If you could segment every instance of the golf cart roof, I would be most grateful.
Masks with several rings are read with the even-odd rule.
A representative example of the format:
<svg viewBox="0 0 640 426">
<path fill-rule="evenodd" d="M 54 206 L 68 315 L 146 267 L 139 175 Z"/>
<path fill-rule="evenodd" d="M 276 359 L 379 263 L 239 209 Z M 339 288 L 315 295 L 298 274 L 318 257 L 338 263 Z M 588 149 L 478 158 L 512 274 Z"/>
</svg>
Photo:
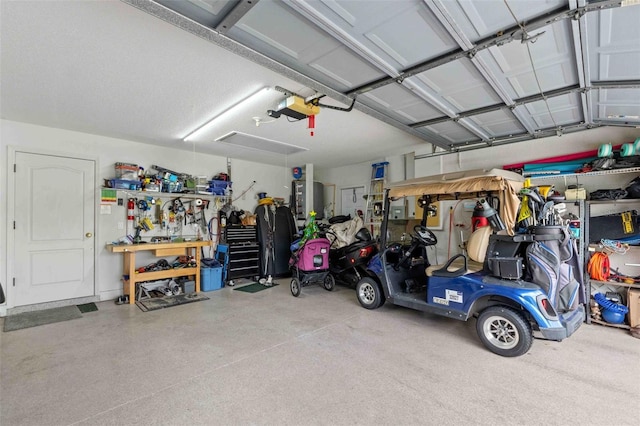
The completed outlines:
<svg viewBox="0 0 640 426">
<path fill-rule="evenodd" d="M 520 202 L 517 194 L 523 186 L 524 178 L 516 173 L 500 169 L 479 169 L 475 170 L 456 172 L 417 178 L 388 184 L 390 199 L 400 198 L 398 197 L 431 195 L 431 201 L 469 199 L 482 198 L 491 193 L 500 199 L 500 215 L 508 229 L 512 229 L 515 224 L 516 217 Z"/>
<path fill-rule="evenodd" d="M 470 198 L 477 198 L 479 193 L 505 190 L 511 187 L 517 192 L 522 187 L 524 180 L 522 176 L 516 173 L 500 169 L 479 169 L 467 171 L 455 172 L 416 178 L 398 182 L 394 182 L 387 185 L 390 189 L 389 196 L 394 198 L 406 196 L 413 196 L 432 195 L 434 200 Z"/>
</svg>

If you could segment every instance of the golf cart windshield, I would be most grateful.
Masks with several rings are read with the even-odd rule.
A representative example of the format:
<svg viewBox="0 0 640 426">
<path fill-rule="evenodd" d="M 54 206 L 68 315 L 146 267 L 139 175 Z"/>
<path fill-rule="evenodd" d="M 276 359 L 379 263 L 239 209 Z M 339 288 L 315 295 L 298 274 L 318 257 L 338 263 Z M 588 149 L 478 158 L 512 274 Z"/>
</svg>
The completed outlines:
<svg viewBox="0 0 640 426">
<path fill-rule="evenodd" d="M 475 170 L 442 174 L 417 178 L 388 184 L 388 199 L 393 200 L 409 196 L 421 197 L 426 196 L 429 203 L 444 200 L 478 199 L 490 195 L 499 199 L 499 213 L 509 233 L 513 232 L 520 202 L 518 195 L 519 190 L 523 187 L 524 178 L 516 173 L 499 169 L 493 169 L 487 170 Z"/>
</svg>

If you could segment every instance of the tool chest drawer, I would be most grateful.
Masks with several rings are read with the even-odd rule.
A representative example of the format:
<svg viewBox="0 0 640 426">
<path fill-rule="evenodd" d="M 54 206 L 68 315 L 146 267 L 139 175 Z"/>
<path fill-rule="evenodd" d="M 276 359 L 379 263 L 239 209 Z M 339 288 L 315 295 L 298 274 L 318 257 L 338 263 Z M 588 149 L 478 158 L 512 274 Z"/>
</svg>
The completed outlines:
<svg viewBox="0 0 640 426">
<path fill-rule="evenodd" d="M 247 243 L 243 244 L 229 244 L 228 280 L 241 277 L 258 276 L 259 272 L 260 259 L 259 254 L 259 245 L 256 243 Z"/>
<path fill-rule="evenodd" d="M 257 242 L 257 233 L 256 226 L 248 225 L 233 225 L 225 227 L 224 233 L 224 238 L 226 243 L 230 245 L 249 242 Z"/>
</svg>

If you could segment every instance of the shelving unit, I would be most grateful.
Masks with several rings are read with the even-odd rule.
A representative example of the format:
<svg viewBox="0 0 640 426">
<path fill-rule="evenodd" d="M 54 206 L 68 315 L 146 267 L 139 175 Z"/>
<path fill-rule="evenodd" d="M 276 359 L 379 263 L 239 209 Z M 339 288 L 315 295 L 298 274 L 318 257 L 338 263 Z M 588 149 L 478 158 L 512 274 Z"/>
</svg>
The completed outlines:
<svg viewBox="0 0 640 426">
<path fill-rule="evenodd" d="M 586 260 L 590 257 L 589 252 L 594 250 L 594 245 L 589 245 L 590 239 L 589 232 L 590 224 L 590 220 L 593 216 L 593 210 L 599 206 L 614 210 L 624 211 L 634 209 L 640 209 L 640 199 L 621 199 L 617 200 L 604 201 L 600 200 L 596 201 L 587 201 L 585 204 L 585 218 L 584 222 L 585 234 L 585 246 L 584 255 Z M 591 279 L 586 269 L 586 264 L 584 275 L 589 297 L 597 292 L 603 292 L 612 291 L 620 293 L 622 292 L 627 293 L 627 289 L 640 289 L 640 284 L 631 284 L 613 281 L 602 281 Z M 587 304 L 587 323 L 593 322 L 602 325 L 610 326 L 618 328 L 629 328 L 627 325 L 611 324 L 591 318 L 590 306 Z M 630 259 L 638 259 L 640 256 L 634 253 L 630 255 Z M 640 254 L 640 250 L 636 247 L 629 248 Z M 640 273 L 640 267 L 637 272 Z"/>
<path fill-rule="evenodd" d="M 620 199 L 619 200 L 595 201 L 565 201 L 569 211 L 577 215 L 581 223 L 580 237 L 578 241 L 581 264 L 583 265 L 583 272 L 587 295 L 589 299 L 593 293 L 600 291 L 615 291 L 619 292 L 629 288 L 640 288 L 640 285 L 592 280 L 587 271 L 587 261 L 590 257 L 589 248 L 589 235 L 590 219 L 594 214 L 594 206 L 607 206 L 609 212 L 620 210 L 640 209 L 640 199 Z M 629 174 L 640 174 L 640 166 L 631 168 L 604 170 L 582 173 L 560 174 L 535 174 L 528 176 L 535 185 L 543 181 L 548 184 L 552 181 L 563 181 L 566 188 L 567 184 L 577 183 L 578 179 L 598 176 L 602 177 Z M 618 328 L 625 328 L 625 326 L 615 325 L 592 319 L 590 305 L 586 303 L 586 322 L 614 326 Z"/>
</svg>

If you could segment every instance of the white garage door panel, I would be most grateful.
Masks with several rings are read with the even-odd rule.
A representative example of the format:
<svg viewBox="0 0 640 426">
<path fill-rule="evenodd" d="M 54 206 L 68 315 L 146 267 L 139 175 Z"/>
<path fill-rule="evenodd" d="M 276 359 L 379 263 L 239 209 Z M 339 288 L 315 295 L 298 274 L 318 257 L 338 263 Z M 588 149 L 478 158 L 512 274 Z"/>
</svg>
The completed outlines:
<svg viewBox="0 0 640 426">
<path fill-rule="evenodd" d="M 469 120 L 475 123 L 490 131 L 490 136 L 495 137 L 503 136 L 520 133 L 525 130 L 514 117 L 510 111 L 503 109 L 502 110 L 494 111 L 474 116 Z"/>
<path fill-rule="evenodd" d="M 400 69 L 405 68 L 435 57 L 443 52 L 456 50 L 458 46 L 433 15 L 427 13 L 427 11 L 421 6 L 409 10 L 386 21 L 364 35 L 369 40 L 381 51 L 394 60 Z M 429 43 L 420 43 L 419 40 L 429 40 Z M 411 40 L 415 42 L 406 42 Z"/>
<path fill-rule="evenodd" d="M 439 135 L 450 143 L 453 144 L 461 143 L 467 141 L 474 140 L 475 136 L 470 132 L 460 125 L 456 123 L 452 122 L 442 122 L 428 127 L 427 129 L 435 134 Z"/>
<path fill-rule="evenodd" d="M 333 80 L 340 83 L 346 87 L 351 87 L 380 78 L 382 73 L 345 47 L 339 47 L 309 63 L 311 67 L 321 72 L 326 76 Z"/>
</svg>

